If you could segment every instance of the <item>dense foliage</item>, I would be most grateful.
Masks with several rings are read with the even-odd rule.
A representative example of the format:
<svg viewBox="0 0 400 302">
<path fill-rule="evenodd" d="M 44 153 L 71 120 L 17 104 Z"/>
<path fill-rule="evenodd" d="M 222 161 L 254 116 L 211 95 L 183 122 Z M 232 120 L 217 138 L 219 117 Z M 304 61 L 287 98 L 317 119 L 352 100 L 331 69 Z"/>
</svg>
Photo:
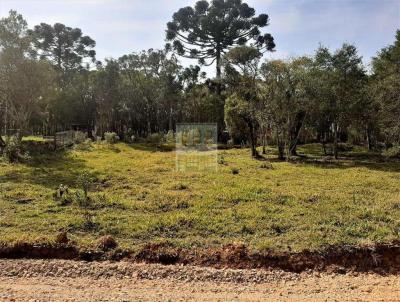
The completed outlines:
<svg viewBox="0 0 400 302">
<path fill-rule="evenodd" d="M 262 60 L 262 52 L 276 47 L 271 34 L 261 34 L 260 29 L 269 24 L 267 14 L 256 16 L 254 9 L 239 0 L 198 1 L 194 8 L 186 7 L 179 10 L 167 25 L 167 40 L 172 41 L 172 46 L 161 50 L 151 49 L 100 62 L 95 59 L 95 41 L 80 30 L 58 23 L 51 25 L 43 23 L 30 29 L 22 16 L 14 11 L 0 20 L 0 113 L 2 129 L 23 135 L 30 134 L 52 135 L 58 131 L 77 129 L 86 131 L 89 138 L 104 137 L 107 132 L 113 132 L 122 140 L 130 142 L 133 138 L 148 137 L 154 134 L 173 133 L 178 122 L 218 122 L 220 141 L 227 140 L 226 129 L 233 144 L 247 144 L 252 147 L 252 156 L 258 156 L 256 147 L 267 143 L 278 145 L 280 159 L 295 155 L 299 143 L 318 142 L 333 145 L 332 155 L 338 156 L 341 143 L 363 144 L 371 148 L 390 148 L 400 143 L 400 30 L 393 44 L 381 50 L 374 59 L 371 74 L 365 68 L 355 46 L 346 44 L 334 52 L 321 46 L 313 55 L 285 60 Z M 199 59 L 201 63 L 217 61 L 217 81 L 206 78 L 199 65 L 183 68 L 178 59 L 179 55 Z M 4 149 L 7 142 L 0 135 L 0 148 Z"/>
</svg>

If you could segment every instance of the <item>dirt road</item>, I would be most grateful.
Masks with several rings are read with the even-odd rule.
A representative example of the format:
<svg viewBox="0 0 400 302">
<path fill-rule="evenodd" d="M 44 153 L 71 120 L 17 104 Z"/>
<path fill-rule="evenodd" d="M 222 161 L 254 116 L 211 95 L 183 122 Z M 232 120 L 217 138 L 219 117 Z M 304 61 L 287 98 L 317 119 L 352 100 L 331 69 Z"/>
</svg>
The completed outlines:
<svg viewBox="0 0 400 302">
<path fill-rule="evenodd" d="M 129 263 L 125 262 L 95 262 L 91 263 L 55 260 L 0 260 L 0 301 L 400 301 L 400 276 L 382 276 L 374 274 L 332 274 L 312 272 L 297 274 L 279 271 L 218 269 L 183 266 L 167 266 Z"/>
</svg>

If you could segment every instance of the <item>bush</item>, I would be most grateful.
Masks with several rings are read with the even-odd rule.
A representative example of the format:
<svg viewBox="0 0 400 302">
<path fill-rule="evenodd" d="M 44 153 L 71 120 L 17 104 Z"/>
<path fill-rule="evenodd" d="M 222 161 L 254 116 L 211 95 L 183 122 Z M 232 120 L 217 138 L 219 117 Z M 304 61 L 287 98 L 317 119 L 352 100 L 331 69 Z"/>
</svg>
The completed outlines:
<svg viewBox="0 0 400 302">
<path fill-rule="evenodd" d="M 22 150 L 21 141 L 15 136 L 11 136 L 6 139 L 6 145 L 3 151 L 3 155 L 8 162 L 13 163 L 17 162 L 21 159 L 26 159 L 29 157 L 28 154 L 22 154 Z"/>
<path fill-rule="evenodd" d="M 150 134 L 147 138 L 146 141 L 151 144 L 158 145 L 162 144 L 164 141 L 164 135 L 161 133 L 152 133 L 154 134 Z"/>
<path fill-rule="evenodd" d="M 92 141 L 90 139 L 86 139 L 85 141 L 74 146 L 74 149 L 80 151 L 91 151 L 93 148 Z"/>
<path fill-rule="evenodd" d="M 226 163 L 225 160 L 224 156 L 222 154 L 218 156 L 218 164 L 223 165 Z"/>
<path fill-rule="evenodd" d="M 110 144 L 114 144 L 118 142 L 119 140 L 119 139 L 118 135 L 114 132 L 105 132 L 104 135 L 105 141 Z"/>
<path fill-rule="evenodd" d="M 273 167 L 271 163 L 269 162 L 265 162 L 261 164 L 260 167 L 262 169 L 273 169 Z"/>
<path fill-rule="evenodd" d="M 134 134 L 135 134 L 131 128 L 130 128 L 125 132 L 124 137 L 124 141 L 127 143 L 134 143 L 136 139 L 136 138 Z"/>
<path fill-rule="evenodd" d="M 93 216 L 91 210 L 93 207 L 93 201 L 89 198 L 88 193 L 90 187 L 93 181 L 89 174 L 87 172 L 83 172 L 79 177 L 77 181 L 77 185 L 81 189 L 76 191 L 75 195 L 75 199 L 77 204 L 81 209 L 82 213 L 85 223 L 85 228 L 90 229 L 94 226 L 93 220 Z"/>
<path fill-rule="evenodd" d="M 73 143 L 75 144 L 79 144 L 84 143 L 87 139 L 87 134 L 81 131 L 75 131 L 73 137 Z"/>
<path fill-rule="evenodd" d="M 175 143 L 175 136 L 173 131 L 169 130 L 168 133 L 167 133 L 165 138 L 167 143 Z"/>
<path fill-rule="evenodd" d="M 391 158 L 395 158 L 400 159 L 400 145 L 396 145 L 384 151 L 383 154 L 386 157 Z"/>
<path fill-rule="evenodd" d="M 53 195 L 54 200 L 62 205 L 66 205 L 72 202 L 72 198 L 70 194 L 68 186 L 61 184 L 56 190 Z"/>
<path fill-rule="evenodd" d="M 349 152 L 353 151 L 353 145 L 352 145 L 348 143 L 338 143 L 338 151 L 341 152 Z"/>
</svg>

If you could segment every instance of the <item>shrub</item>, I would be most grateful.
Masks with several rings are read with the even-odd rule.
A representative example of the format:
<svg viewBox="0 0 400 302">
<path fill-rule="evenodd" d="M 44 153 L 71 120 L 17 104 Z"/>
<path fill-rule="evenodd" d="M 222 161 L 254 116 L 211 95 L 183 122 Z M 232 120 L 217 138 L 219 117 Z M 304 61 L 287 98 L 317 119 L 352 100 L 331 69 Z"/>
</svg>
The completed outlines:
<svg viewBox="0 0 400 302">
<path fill-rule="evenodd" d="M 68 186 L 61 184 L 56 190 L 53 195 L 54 200 L 61 203 L 61 205 L 65 205 L 70 203 L 72 202 L 72 198 L 70 194 Z"/>
<path fill-rule="evenodd" d="M 261 164 L 260 167 L 262 169 L 273 169 L 273 167 L 271 163 L 269 162 L 265 162 Z"/>
<path fill-rule="evenodd" d="M 79 144 L 84 143 L 87 139 L 87 134 L 81 131 L 75 131 L 73 137 L 73 143 L 75 144 Z"/>
<path fill-rule="evenodd" d="M 92 141 L 90 139 L 86 139 L 85 141 L 74 146 L 74 149 L 80 151 L 91 151 L 93 148 Z"/>
<path fill-rule="evenodd" d="M 105 141 L 110 144 L 114 144 L 118 142 L 119 140 L 119 139 L 118 135 L 114 132 L 105 132 L 104 135 Z"/>
<path fill-rule="evenodd" d="M 338 151 L 341 152 L 351 152 L 353 150 L 353 146 L 351 144 L 347 143 L 338 143 Z"/>
<path fill-rule="evenodd" d="M 225 160 L 223 155 L 222 154 L 218 156 L 218 161 L 217 159 L 218 163 L 218 164 L 223 165 L 225 164 Z"/>
<path fill-rule="evenodd" d="M 130 128 L 125 132 L 124 137 L 124 141 L 127 143 L 131 143 L 135 142 L 136 138 L 132 129 Z"/>
<path fill-rule="evenodd" d="M 158 145 L 162 144 L 164 141 L 164 135 L 161 133 L 152 133 L 154 134 L 150 134 L 147 138 L 146 141 L 151 144 Z"/>
<path fill-rule="evenodd" d="M 93 216 L 91 212 L 93 205 L 93 201 L 89 198 L 88 193 L 90 187 L 93 181 L 89 174 L 86 172 L 84 172 L 78 177 L 77 184 L 80 189 L 76 191 L 75 195 L 75 199 L 77 204 L 81 209 L 82 214 L 85 222 L 85 227 L 89 229 L 93 228 L 94 225 L 93 220 Z"/>
<path fill-rule="evenodd" d="M 385 157 L 392 158 L 396 158 L 400 159 L 400 145 L 396 145 L 384 151 L 383 154 Z"/>
<path fill-rule="evenodd" d="M 184 190 L 188 189 L 188 185 L 183 183 L 178 183 L 180 184 L 175 184 L 172 188 L 175 190 Z"/>
<path fill-rule="evenodd" d="M 15 136 L 11 136 L 6 139 L 6 145 L 3 151 L 3 155 L 6 159 L 8 162 L 13 163 L 17 162 L 21 159 L 26 159 L 30 156 L 27 154 L 22 154 L 22 150 L 21 141 Z"/>
<path fill-rule="evenodd" d="M 173 131 L 171 130 L 169 130 L 165 137 L 166 142 L 169 143 L 175 143 L 175 136 Z"/>
</svg>

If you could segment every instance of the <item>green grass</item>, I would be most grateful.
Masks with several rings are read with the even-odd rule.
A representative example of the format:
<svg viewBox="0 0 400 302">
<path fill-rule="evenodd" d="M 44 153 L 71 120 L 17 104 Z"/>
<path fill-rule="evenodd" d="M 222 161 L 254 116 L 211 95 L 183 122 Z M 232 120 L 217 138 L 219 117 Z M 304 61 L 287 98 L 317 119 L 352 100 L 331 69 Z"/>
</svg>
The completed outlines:
<svg viewBox="0 0 400 302">
<path fill-rule="evenodd" d="M 311 145 L 299 148 L 299 152 L 307 157 L 297 162 L 278 162 L 273 148 L 268 150 L 273 169 L 263 162 L 251 159 L 249 149 L 220 150 L 225 163 L 218 165 L 218 171 L 198 172 L 175 172 L 175 151 L 159 152 L 147 145 L 128 145 L 120 143 L 111 147 L 105 144 L 96 144 L 88 151 L 71 151 L 45 155 L 35 154 L 28 163 L 11 165 L 0 161 L 0 239 L 5 242 L 28 241 L 52 241 L 59 230 L 68 230 L 71 238 L 79 245 L 90 246 L 103 234 L 112 234 L 123 248 L 136 249 L 149 242 L 168 242 L 173 245 L 183 247 L 205 247 L 231 243 L 245 243 L 253 250 L 298 251 L 306 249 L 318 250 L 329 244 L 365 244 L 391 241 L 400 238 L 400 162 L 383 162 L 359 150 L 340 161 L 322 161 L 320 145 Z M 94 218 L 97 228 L 86 230 L 80 209 L 74 204 L 63 206 L 53 200 L 53 192 L 62 183 L 76 190 L 76 181 L 82 171 L 88 171 L 95 180 L 89 196 L 95 201 Z M 240 172 L 234 175 L 233 170 Z"/>
</svg>

